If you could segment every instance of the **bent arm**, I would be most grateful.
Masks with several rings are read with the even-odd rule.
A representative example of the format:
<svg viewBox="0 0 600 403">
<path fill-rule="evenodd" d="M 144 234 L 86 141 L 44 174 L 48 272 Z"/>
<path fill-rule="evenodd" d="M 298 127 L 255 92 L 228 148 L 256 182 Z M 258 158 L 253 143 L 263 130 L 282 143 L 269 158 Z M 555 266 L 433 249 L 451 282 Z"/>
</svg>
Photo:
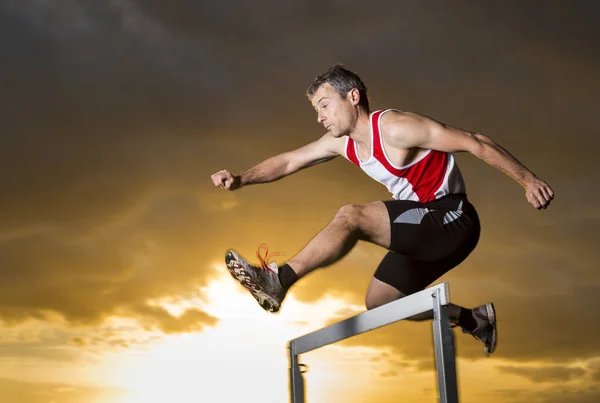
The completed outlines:
<svg viewBox="0 0 600 403">
<path fill-rule="evenodd" d="M 283 153 L 273 157 L 269 158 L 246 171 L 239 176 L 241 186 L 255 184 L 272 182 L 294 173 L 302 169 L 330 160 L 339 155 L 339 141 L 327 134 L 326 134 L 318 140 L 293 151 Z"/>
<path fill-rule="evenodd" d="M 399 147 L 411 148 L 415 147 L 450 152 L 460 152 L 467 151 L 484 161 L 502 171 L 519 183 L 525 189 L 527 200 L 537 209 L 546 208 L 554 197 L 554 193 L 551 187 L 536 175 L 506 150 L 488 137 L 484 135 L 452 127 L 417 114 L 405 114 L 399 113 L 391 116 L 387 121 L 384 130 L 390 130 L 390 139 Z"/>
<path fill-rule="evenodd" d="M 417 147 L 455 153 L 460 152 L 469 152 L 480 159 L 502 171 L 524 187 L 537 177 L 527 167 L 500 145 L 485 135 L 453 127 L 436 121 L 424 116 L 408 113 L 406 117 L 395 117 L 395 123 L 392 127 L 396 140 L 402 142 L 405 147 Z"/>
<path fill-rule="evenodd" d="M 442 124 L 436 122 L 431 129 L 429 141 L 427 143 L 431 148 L 436 149 L 447 150 L 453 152 L 468 152 L 505 173 L 516 181 L 526 189 L 528 183 L 535 179 L 534 173 L 508 151 L 489 137 L 479 133 L 475 133 Z"/>
</svg>

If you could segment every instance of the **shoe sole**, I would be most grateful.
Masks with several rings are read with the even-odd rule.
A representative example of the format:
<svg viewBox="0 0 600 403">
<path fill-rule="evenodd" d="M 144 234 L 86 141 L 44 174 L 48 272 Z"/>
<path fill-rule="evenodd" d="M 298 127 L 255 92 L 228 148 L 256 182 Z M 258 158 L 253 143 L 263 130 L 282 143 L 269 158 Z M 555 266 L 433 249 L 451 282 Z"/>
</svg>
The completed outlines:
<svg viewBox="0 0 600 403">
<path fill-rule="evenodd" d="M 489 346 L 487 344 L 484 348 L 484 352 L 487 357 L 494 352 L 496 348 L 497 342 L 497 335 L 496 316 L 495 309 L 493 303 L 487 303 L 485 306 L 488 320 L 493 329 L 492 334 L 492 340 Z"/>
<path fill-rule="evenodd" d="M 228 270 L 233 278 L 249 291 L 263 309 L 273 313 L 279 311 L 280 304 L 274 299 L 266 293 L 261 288 L 253 279 L 240 261 L 243 260 L 235 251 L 231 250 L 227 252 L 225 259 Z"/>
</svg>

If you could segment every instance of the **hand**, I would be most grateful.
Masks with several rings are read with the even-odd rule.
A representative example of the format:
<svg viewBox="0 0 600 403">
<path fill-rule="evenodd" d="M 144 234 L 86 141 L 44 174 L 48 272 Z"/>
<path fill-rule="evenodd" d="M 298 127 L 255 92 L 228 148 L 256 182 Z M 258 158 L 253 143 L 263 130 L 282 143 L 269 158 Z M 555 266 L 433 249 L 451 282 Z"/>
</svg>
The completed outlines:
<svg viewBox="0 0 600 403">
<path fill-rule="evenodd" d="M 241 181 L 239 176 L 233 175 L 230 171 L 226 170 L 222 170 L 210 176 L 214 185 L 226 190 L 233 190 L 237 189 L 241 187 Z"/>
<path fill-rule="evenodd" d="M 535 178 L 527 182 L 525 187 L 526 191 L 526 197 L 529 202 L 538 210 L 547 208 L 554 197 L 554 193 L 550 186 L 545 182 L 537 178 Z"/>
</svg>

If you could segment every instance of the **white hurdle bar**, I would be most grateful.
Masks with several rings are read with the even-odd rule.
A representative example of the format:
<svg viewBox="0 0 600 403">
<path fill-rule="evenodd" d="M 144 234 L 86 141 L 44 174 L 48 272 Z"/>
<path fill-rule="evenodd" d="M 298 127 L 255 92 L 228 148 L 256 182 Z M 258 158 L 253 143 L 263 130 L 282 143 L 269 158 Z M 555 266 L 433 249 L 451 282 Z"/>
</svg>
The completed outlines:
<svg viewBox="0 0 600 403">
<path fill-rule="evenodd" d="M 447 283 L 442 283 L 437 285 L 339 322 L 292 340 L 288 344 L 290 363 L 289 371 L 291 403 L 305 403 L 305 395 L 303 373 L 304 364 L 299 363 L 298 359 L 299 355 L 365 332 L 432 310 L 434 315 L 433 324 L 433 336 L 439 398 L 439 403 L 458 403 L 458 395 L 454 341 L 447 309 L 449 302 L 449 291 Z"/>
</svg>

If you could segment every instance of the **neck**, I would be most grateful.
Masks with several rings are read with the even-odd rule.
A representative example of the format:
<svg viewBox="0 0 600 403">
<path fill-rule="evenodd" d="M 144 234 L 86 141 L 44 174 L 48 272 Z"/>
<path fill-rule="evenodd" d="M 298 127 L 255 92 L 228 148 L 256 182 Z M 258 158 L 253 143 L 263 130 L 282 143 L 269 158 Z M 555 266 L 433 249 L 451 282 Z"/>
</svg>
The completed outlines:
<svg viewBox="0 0 600 403">
<path fill-rule="evenodd" d="M 353 141 L 362 147 L 366 148 L 370 148 L 370 130 L 371 132 L 370 123 L 370 114 L 363 112 L 358 115 L 356 123 L 353 128 L 348 135 Z"/>
</svg>

